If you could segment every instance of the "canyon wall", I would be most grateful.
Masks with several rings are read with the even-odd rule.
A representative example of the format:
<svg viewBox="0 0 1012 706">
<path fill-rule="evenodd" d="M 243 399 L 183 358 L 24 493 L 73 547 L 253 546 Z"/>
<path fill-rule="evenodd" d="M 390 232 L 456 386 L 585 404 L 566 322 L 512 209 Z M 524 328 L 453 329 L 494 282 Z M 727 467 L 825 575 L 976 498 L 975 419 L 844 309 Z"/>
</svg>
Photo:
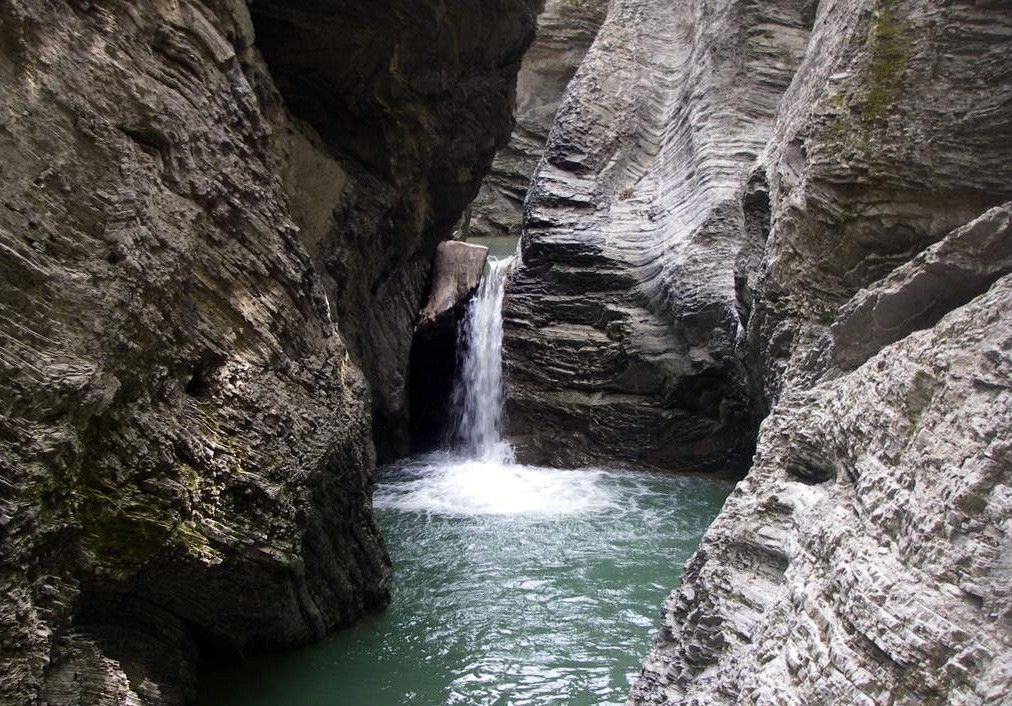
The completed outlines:
<svg viewBox="0 0 1012 706">
<path fill-rule="evenodd" d="M 389 601 L 390 565 L 371 511 L 372 403 L 395 415 L 412 326 L 424 285 L 423 263 L 477 190 L 496 148 L 510 135 L 514 80 L 538 10 L 534 1 L 366 2 L 105 1 L 11 0 L 0 5 L 0 595 L 0 702 L 15 704 L 179 704 L 193 695 L 197 660 L 289 646 L 317 639 Z M 367 380 L 383 381 L 373 398 Z"/>
<path fill-rule="evenodd" d="M 664 622 L 630 696 L 630 704 L 999 704 L 1012 695 L 1012 620 L 1009 615 L 1012 403 L 1012 233 L 1012 19 L 1003 3 L 929 0 L 703 0 L 687 3 L 617 0 L 566 94 L 528 195 L 521 243 L 522 261 L 507 293 L 505 338 L 510 431 L 521 457 L 566 466 L 616 459 L 670 469 L 719 469 L 752 461 L 751 469 L 728 500 L 663 610 Z"/>
<path fill-rule="evenodd" d="M 1012 503 L 1008 490 L 1012 477 L 1012 322 L 1012 203 L 1006 203 L 957 231 L 848 302 L 824 340 L 827 361 L 861 361 L 860 367 L 831 365 L 820 384 L 787 390 L 762 425 L 754 466 L 730 497 L 686 568 L 682 586 L 664 603 L 663 624 L 630 697 L 630 704 L 1002 704 L 1012 695 L 1012 619 L 1009 587 L 1012 583 Z"/>
<path fill-rule="evenodd" d="M 468 209 L 464 226 L 465 236 L 519 236 L 522 219 L 522 211 L 530 179 L 541 157 L 558 108 L 567 87 L 606 16 L 608 0 L 546 0 L 544 9 L 538 18 L 538 27 L 535 41 L 525 55 L 517 80 L 516 121 L 509 143 L 498 152 L 476 198 Z"/>
<path fill-rule="evenodd" d="M 753 469 L 730 497 L 664 608 L 664 623 L 631 696 L 631 704 L 999 704 L 1012 696 L 1012 625 L 1009 609 L 1012 437 L 1012 231 L 1012 109 L 1012 18 L 1000 3 L 840 0 L 820 3 L 806 57 L 781 103 L 776 128 L 742 195 L 747 231 L 761 233 L 738 257 L 739 290 L 750 304 L 744 355 L 759 408 L 773 410 L 761 426 Z"/>
<path fill-rule="evenodd" d="M 294 157 L 284 175 L 294 199 L 294 208 L 311 227 L 303 239 L 341 323 L 343 338 L 371 385 L 375 442 L 382 461 L 408 452 L 407 373 L 412 327 L 421 306 L 436 245 L 447 238 L 512 130 L 517 71 L 534 31 L 533 16 L 544 0 L 456 0 L 449 2 L 333 0 L 324 3 L 259 0 L 250 3 L 257 32 L 257 46 L 298 124 L 309 123 L 333 160 L 325 161 L 301 138 L 295 139 Z"/>
<path fill-rule="evenodd" d="M 567 92 L 530 190 L 522 238 L 522 262 L 510 285 L 506 306 L 505 352 L 508 369 L 509 430 L 521 458 L 570 466 L 615 458 L 667 468 L 698 469 L 742 465 L 751 454 L 754 424 L 748 380 L 736 352 L 744 332 L 735 285 L 735 260 L 748 238 L 739 196 L 749 170 L 771 135 L 779 98 L 802 59 L 814 8 L 797 0 L 771 2 L 666 3 L 653 0 L 617 0 Z"/>
</svg>

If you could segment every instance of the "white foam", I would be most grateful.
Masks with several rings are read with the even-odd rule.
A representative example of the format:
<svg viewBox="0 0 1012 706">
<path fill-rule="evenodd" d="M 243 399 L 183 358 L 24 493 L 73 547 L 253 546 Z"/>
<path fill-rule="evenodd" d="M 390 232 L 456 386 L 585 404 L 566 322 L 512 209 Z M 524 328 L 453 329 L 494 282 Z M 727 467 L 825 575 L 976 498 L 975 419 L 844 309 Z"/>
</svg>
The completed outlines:
<svg viewBox="0 0 1012 706">
<path fill-rule="evenodd" d="M 607 473 L 596 470 L 581 470 L 575 471 L 526 466 L 495 461 L 454 458 L 441 453 L 414 461 L 401 468 L 398 476 L 378 485 L 374 497 L 374 503 L 378 508 L 452 516 L 507 515 L 568 515 L 599 511 L 613 507 L 619 489 L 605 483 Z"/>
</svg>

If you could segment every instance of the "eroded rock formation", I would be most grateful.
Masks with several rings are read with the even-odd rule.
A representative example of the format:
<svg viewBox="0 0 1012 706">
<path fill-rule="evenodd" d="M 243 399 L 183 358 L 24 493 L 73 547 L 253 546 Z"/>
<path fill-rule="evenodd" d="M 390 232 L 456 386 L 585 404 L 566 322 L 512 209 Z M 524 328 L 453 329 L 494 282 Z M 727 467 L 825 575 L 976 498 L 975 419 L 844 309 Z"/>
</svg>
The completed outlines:
<svg viewBox="0 0 1012 706">
<path fill-rule="evenodd" d="M 396 408 L 412 325 L 426 277 L 418 253 L 431 252 L 476 190 L 496 146 L 508 138 L 514 75 L 533 32 L 534 2 L 250 2 L 236 0 L 167 2 L 12 0 L 0 4 L 0 595 L 0 702 L 15 704 L 175 704 L 192 694 L 197 656 L 209 652 L 228 655 L 307 642 L 387 603 L 390 566 L 371 513 L 369 481 L 374 463 L 369 387 L 356 362 L 365 362 L 372 380 L 394 380 L 377 391 L 381 411 Z"/>
<path fill-rule="evenodd" d="M 734 491 L 687 568 L 682 585 L 664 606 L 664 623 L 631 696 L 631 704 L 1000 704 L 1012 694 L 1012 616 L 1010 612 L 1012 504 L 1007 489 L 1012 478 L 1012 325 L 1012 275 L 966 288 L 958 281 L 936 288 L 926 300 L 920 284 L 937 275 L 931 256 L 910 261 L 883 281 L 859 292 L 846 309 L 858 317 L 870 299 L 893 311 L 950 296 L 971 300 L 925 326 L 919 311 L 891 331 L 879 349 L 851 373 L 834 367 L 818 386 L 786 392 L 763 423 L 754 467 Z M 945 252 L 969 230 L 1001 245 L 1008 258 L 1011 203 L 942 241 L 934 253 Z M 846 314 L 833 329 L 850 335 Z M 988 250 L 980 250 L 979 270 L 986 270 Z"/>
<path fill-rule="evenodd" d="M 530 179 L 541 157 L 558 108 L 566 89 L 603 21 L 607 11 L 608 0 L 546 0 L 543 12 L 539 15 L 536 39 L 524 57 L 517 81 L 517 94 L 515 112 L 516 124 L 508 144 L 497 153 L 491 169 L 469 210 L 465 228 L 467 236 L 519 236 L 522 219 L 522 210 Z"/>
<path fill-rule="evenodd" d="M 755 463 L 707 534 L 664 610 L 664 624 L 630 699 L 631 704 L 997 704 L 1012 695 L 1012 624 L 1008 611 L 1012 464 L 1009 457 L 1012 351 L 1009 203 L 988 210 L 1012 197 L 1012 86 L 1009 82 L 1012 19 L 999 4 L 841 0 L 820 4 L 804 60 L 782 100 L 771 139 L 742 192 L 747 244 L 738 256 L 736 277 L 748 337 L 742 353 L 758 407 L 772 410 L 761 426 Z"/>
<path fill-rule="evenodd" d="M 795 0 L 772 2 L 669 3 L 656 0 L 620 0 L 610 5 L 609 15 L 567 93 L 532 184 L 522 241 L 523 261 L 507 292 L 505 341 L 509 391 L 509 428 L 522 457 L 567 465 L 617 458 L 669 468 L 701 469 L 744 463 L 750 454 L 753 424 L 746 376 L 734 351 L 743 331 L 734 284 L 735 259 L 747 238 L 739 195 L 750 168 L 771 135 L 778 101 L 802 58 L 811 22 L 811 7 Z"/>
<path fill-rule="evenodd" d="M 669 468 L 716 468 L 748 458 L 756 422 L 764 416 L 752 469 L 728 501 L 664 609 L 664 624 L 630 697 L 630 704 L 998 704 L 1012 695 L 1012 624 L 1008 610 L 1012 413 L 1012 341 L 1009 206 L 1012 190 L 1012 17 L 1001 3 L 883 0 L 665 2 L 616 0 L 564 99 L 528 197 L 522 240 L 523 262 L 508 290 L 506 343 L 510 426 L 522 456 L 567 466 L 614 457 Z"/>
<path fill-rule="evenodd" d="M 439 245 L 433 263 L 428 298 L 425 305 L 419 313 L 416 330 L 436 326 L 439 319 L 463 304 L 479 285 L 488 255 L 488 247 L 473 245 L 458 241 L 447 241 Z"/>
</svg>

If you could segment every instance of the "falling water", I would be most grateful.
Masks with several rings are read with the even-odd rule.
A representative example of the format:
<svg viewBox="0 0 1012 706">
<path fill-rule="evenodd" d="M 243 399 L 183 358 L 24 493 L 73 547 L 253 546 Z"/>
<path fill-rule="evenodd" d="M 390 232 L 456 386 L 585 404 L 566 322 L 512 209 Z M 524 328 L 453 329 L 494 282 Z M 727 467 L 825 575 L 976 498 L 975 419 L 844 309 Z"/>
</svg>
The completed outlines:
<svg viewBox="0 0 1012 706">
<path fill-rule="evenodd" d="M 373 503 L 394 563 L 396 589 L 390 610 L 313 649 L 248 663 L 205 684 L 201 704 L 209 706 L 358 706 L 509 704 L 620 706 L 657 627 L 657 607 L 731 488 L 729 484 L 705 478 L 642 473 L 604 468 L 566 470 L 517 464 L 502 434 L 502 301 L 511 260 L 490 258 L 488 269 L 460 327 L 452 429 L 446 449 L 400 461 L 380 470 Z"/>
<path fill-rule="evenodd" d="M 489 257 L 486 272 L 460 326 L 458 333 L 458 371 L 452 398 L 453 412 L 451 444 L 456 450 L 473 459 L 506 463 L 512 461 L 512 450 L 502 438 L 501 427 L 503 404 L 502 375 L 502 306 L 506 280 L 513 258 Z"/>
</svg>

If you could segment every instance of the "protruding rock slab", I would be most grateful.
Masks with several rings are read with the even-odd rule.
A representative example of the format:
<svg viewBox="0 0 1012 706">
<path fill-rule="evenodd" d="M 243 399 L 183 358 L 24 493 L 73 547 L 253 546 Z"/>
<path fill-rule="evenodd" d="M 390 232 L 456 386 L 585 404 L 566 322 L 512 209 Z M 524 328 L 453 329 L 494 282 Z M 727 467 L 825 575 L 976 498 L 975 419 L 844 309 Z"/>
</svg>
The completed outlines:
<svg viewBox="0 0 1012 706">
<path fill-rule="evenodd" d="M 1000 277 L 1012 271 L 1012 203 L 1006 203 L 989 211 L 971 223 L 958 229 L 895 270 L 882 280 L 858 293 L 841 311 L 830 330 L 832 342 L 828 357 L 832 365 L 843 370 L 853 370 L 883 347 L 917 330 L 931 327 L 946 313 L 966 303 L 986 290 Z"/>
<path fill-rule="evenodd" d="M 435 325 L 438 318 L 465 302 L 473 293 L 480 283 L 488 254 L 488 247 L 457 241 L 446 241 L 438 245 L 431 271 L 431 282 L 427 303 L 419 314 L 416 330 L 422 329 Z"/>
</svg>

